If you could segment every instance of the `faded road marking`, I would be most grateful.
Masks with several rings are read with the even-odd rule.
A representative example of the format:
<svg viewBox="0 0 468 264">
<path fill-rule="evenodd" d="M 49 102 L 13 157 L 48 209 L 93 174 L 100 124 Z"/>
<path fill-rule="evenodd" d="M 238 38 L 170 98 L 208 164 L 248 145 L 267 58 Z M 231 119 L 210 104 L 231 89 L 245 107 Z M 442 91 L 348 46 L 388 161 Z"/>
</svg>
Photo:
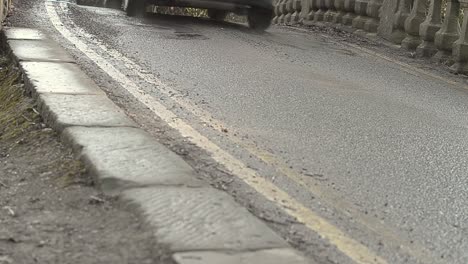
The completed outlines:
<svg viewBox="0 0 468 264">
<path fill-rule="evenodd" d="M 159 102 L 153 97 L 147 94 L 131 80 L 113 66 L 107 61 L 90 48 L 81 40 L 66 28 L 61 21 L 52 2 L 46 2 L 46 7 L 48 15 L 55 28 L 70 42 L 131 94 L 142 103 L 168 124 L 197 146 L 209 152 L 214 160 L 225 166 L 232 174 L 238 177 L 266 198 L 276 204 L 289 214 L 294 217 L 300 222 L 326 239 L 339 250 L 357 263 L 387 263 L 386 261 L 359 242 L 348 236 L 341 230 L 303 205 L 298 201 L 269 181 L 259 175 L 240 161 L 202 135 Z"/>
<path fill-rule="evenodd" d="M 375 217 L 363 213 L 351 203 L 341 198 L 335 192 L 330 192 L 318 185 L 312 183 L 317 181 L 314 179 L 310 179 L 306 182 L 300 173 L 292 169 L 281 159 L 269 152 L 260 148 L 254 143 L 248 139 L 235 137 L 234 134 L 240 134 L 235 128 L 229 127 L 230 134 L 222 133 L 222 130 L 228 127 L 227 125 L 213 117 L 210 113 L 199 107 L 189 100 L 185 99 L 183 95 L 178 91 L 164 84 L 154 74 L 150 73 L 115 49 L 109 48 L 97 39 L 93 35 L 89 34 L 71 21 L 66 22 L 73 26 L 74 31 L 88 42 L 105 52 L 106 55 L 119 62 L 122 62 L 127 69 L 146 82 L 157 87 L 157 92 L 162 94 L 170 98 L 190 113 L 195 116 L 214 130 L 220 132 L 233 143 L 236 144 L 284 176 L 295 182 L 305 190 L 314 195 L 322 204 L 340 212 L 344 215 L 350 215 L 362 227 L 364 232 L 373 236 L 385 242 L 385 247 L 389 249 L 398 248 L 401 253 L 409 255 L 425 263 L 433 263 L 434 259 L 429 251 L 419 243 L 415 241 L 411 241 L 403 234 L 398 230 L 388 226 Z M 62 2 L 61 7 L 65 12 L 67 9 L 67 5 Z"/>
</svg>

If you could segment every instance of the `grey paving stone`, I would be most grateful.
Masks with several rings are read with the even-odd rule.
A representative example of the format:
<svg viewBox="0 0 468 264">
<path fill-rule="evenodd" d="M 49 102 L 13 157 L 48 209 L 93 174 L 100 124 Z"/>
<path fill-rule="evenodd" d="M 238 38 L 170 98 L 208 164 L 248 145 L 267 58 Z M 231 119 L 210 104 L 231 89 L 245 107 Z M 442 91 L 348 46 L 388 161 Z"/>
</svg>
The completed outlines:
<svg viewBox="0 0 468 264">
<path fill-rule="evenodd" d="M 10 48 L 13 52 L 13 56 L 19 61 L 51 61 L 70 62 L 74 62 L 73 58 L 62 48 L 57 44 L 49 40 L 7 40 L 8 44 Z"/>
<path fill-rule="evenodd" d="M 71 144 L 76 152 L 80 154 L 90 170 L 98 179 L 104 191 L 121 192 L 124 198 L 137 204 L 145 213 L 149 222 L 153 225 L 158 242 L 166 244 L 174 251 L 186 251 L 174 254 L 174 259 L 181 264 L 202 263 L 206 264 L 217 263 L 274 263 L 304 264 L 302 257 L 291 250 L 286 242 L 263 223 L 238 204 L 227 194 L 207 186 L 204 182 L 197 179 L 192 168 L 179 157 L 160 144 L 148 134 L 141 130 L 111 101 L 73 64 L 66 64 L 74 61 L 60 46 L 44 38 L 40 32 L 28 29 L 15 29 L 6 33 L 9 37 L 8 44 L 27 75 L 26 84 L 36 90 L 39 107 L 46 122 L 62 134 L 62 138 Z M 216 252 L 221 249 L 224 253 Z M 230 254 L 225 252 L 238 252 Z"/>
<path fill-rule="evenodd" d="M 95 126 L 102 127 L 116 127 L 121 126 L 134 127 L 138 126 L 134 122 L 127 117 L 123 111 L 119 108 L 109 99 L 105 96 L 101 95 L 75 95 L 53 94 L 41 94 L 38 99 L 39 108 L 43 117 L 49 125 L 61 132 L 65 127 L 74 126 L 84 126 L 91 127 Z"/>
<path fill-rule="evenodd" d="M 205 186 L 204 182 L 197 179 L 193 170 L 186 162 L 174 153 L 159 143 L 150 135 L 140 129 L 123 127 L 113 128 L 70 127 L 65 129 L 62 138 L 73 146 L 76 152 L 81 152 L 82 158 L 85 162 L 91 173 L 95 175 L 102 190 L 109 195 L 117 194 L 124 189 L 130 187 L 150 185 L 175 185 L 196 187 Z"/>
<path fill-rule="evenodd" d="M 85 94 L 104 95 L 105 93 L 88 77 L 83 73 L 77 65 L 69 63 L 45 62 L 34 62 L 24 61 L 19 64 L 25 73 L 24 77 L 26 86 L 28 90 L 31 90 L 35 98 L 38 94 L 47 93 L 74 94 Z"/>
<path fill-rule="evenodd" d="M 176 253 L 173 256 L 174 261 L 178 264 L 312 264 L 313 262 L 309 260 L 291 248 L 283 248 L 281 249 L 272 249 L 255 251 L 245 252 L 223 252 L 209 251 L 187 252 Z"/>
<path fill-rule="evenodd" d="M 4 29 L 7 39 L 13 39 L 34 40 L 41 40 L 46 39 L 46 36 L 40 31 L 36 29 L 28 28 L 11 28 L 5 27 Z"/>
<path fill-rule="evenodd" d="M 283 248 L 288 246 L 286 242 L 263 223 L 253 216 L 244 208 L 239 205 L 227 194 L 212 188 L 167 187 L 159 186 L 157 187 L 139 188 L 126 190 L 123 194 L 124 199 L 132 201 L 141 206 L 149 222 L 155 229 L 155 236 L 159 242 L 168 245 L 172 251 L 215 250 L 253 250 L 271 248 Z"/>
</svg>

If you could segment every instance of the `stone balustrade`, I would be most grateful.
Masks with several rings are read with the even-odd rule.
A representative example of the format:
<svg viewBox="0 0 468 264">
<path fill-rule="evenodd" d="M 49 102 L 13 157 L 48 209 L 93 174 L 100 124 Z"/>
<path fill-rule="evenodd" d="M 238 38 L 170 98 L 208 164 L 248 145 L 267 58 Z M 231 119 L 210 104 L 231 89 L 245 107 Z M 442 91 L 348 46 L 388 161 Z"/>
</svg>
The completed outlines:
<svg viewBox="0 0 468 264">
<path fill-rule="evenodd" d="M 435 34 L 441 29 L 442 0 L 430 0 L 429 8 L 428 13 L 425 20 L 420 24 L 419 29 L 419 34 L 421 38 L 421 44 L 417 46 L 417 52 L 418 56 L 431 57 L 438 51 L 434 43 Z"/>
<path fill-rule="evenodd" d="M 448 61 L 452 54 L 452 47 L 456 40 L 459 38 L 460 34 L 459 15 L 460 17 L 460 3 L 455 0 L 448 0 L 446 8 L 446 13 L 440 30 L 436 32 L 434 40 L 437 51 L 433 58 L 440 62 Z"/>
<path fill-rule="evenodd" d="M 326 5 L 325 1 L 327 0 L 312 0 L 315 1 L 317 4 L 317 10 L 314 15 L 314 21 L 320 21 L 324 20 L 324 16 L 326 11 Z"/>
<path fill-rule="evenodd" d="M 278 0 L 275 4 L 275 17 L 272 23 L 283 24 L 295 24 L 300 23 L 309 25 L 316 23 L 326 26 L 341 26 L 352 30 L 364 32 L 368 34 L 376 34 L 382 38 L 399 45 L 403 49 L 413 52 L 418 56 L 431 58 L 434 62 L 449 65 L 454 72 L 468 74 L 468 0 L 333 0 Z"/>
<path fill-rule="evenodd" d="M 455 72 L 464 73 L 468 73 L 468 33 L 467 35 L 468 27 L 468 0 L 460 0 L 460 6 L 463 11 L 463 19 L 460 33 L 458 39 L 453 43 L 452 50 L 452 55 L 456 63 L 451 67 Z"/>
</svg>

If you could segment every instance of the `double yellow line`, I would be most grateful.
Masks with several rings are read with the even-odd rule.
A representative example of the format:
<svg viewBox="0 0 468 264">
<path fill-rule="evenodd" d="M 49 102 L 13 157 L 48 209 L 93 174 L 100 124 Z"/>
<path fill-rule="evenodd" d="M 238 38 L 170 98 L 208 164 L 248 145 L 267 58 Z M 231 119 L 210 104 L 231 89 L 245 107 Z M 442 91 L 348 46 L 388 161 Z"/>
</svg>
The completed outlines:
<svg viewBox="0 0 468 264">
<path fill-rule="evenodd" d="M 120 61 L 144 80 L 157 85 L 161 89 L 157 91 L 170 95 L 172 99 L 201 120 L 217 129 L 224 127 L 222 123 L 212 118 L 210 114 L 199 108 L 188 101 L 184 100 L 182 96 L 171 96 L 180 93 L 163 84 L 156 76 L 146 73 L 136 64 L 117 51 L 104 46 L 85 34 L 79 38 L 61 22 L 59 15 L 52 4 L 46 2 L 47 12 L 52 23 L 59 32 L 78 49 L 90 59 L 145 106 L 146 106 L 169 125 L 178 131 L 191 142 L 210 153 L 214 160 L 225 167 L 235 176 L 239 178 L 266 198 L 276 204 L 299 222 L 329 241 L 333 245 L 356 263 L 372 263 L 379 264 L 388 263 L 384 259 L 358 241 L 357 241 L 310 209 L 271 182 L 267 180 L 248 167 L 241 161 L 224 150 L 200 133 L 153 97 L 146 94 L 131 80 L 124 74 L 114 67 L 110 62 L 88 47 L 84 39 L 95 47 L 99 47 L 114 59 Z M 244 141 L 230 135 L 230 139 L 263 161 L 299 184 L 303 187 L 308 187 L 295 172 L 289 169 L 279 160 L 267 152 L 263 151 Z M 323 192 L 317 188 L 312 189 L 306 189 L 314 194 Z M 424 258 L 423 253 L 416 252 L 415 257 L 419 259 Z M 65 3 L 59 5 L 64 8 Z M 326 202 L 334 202 L 333 199 Z"/>
</svg>

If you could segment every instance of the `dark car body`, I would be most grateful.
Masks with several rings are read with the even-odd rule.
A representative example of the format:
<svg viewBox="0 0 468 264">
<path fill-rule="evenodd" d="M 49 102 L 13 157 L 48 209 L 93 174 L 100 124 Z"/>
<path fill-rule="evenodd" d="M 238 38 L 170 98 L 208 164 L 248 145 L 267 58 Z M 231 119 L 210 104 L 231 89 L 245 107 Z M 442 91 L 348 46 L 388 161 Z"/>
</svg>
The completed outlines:
<svg viewBox="0 0 468 264">
<path fill-rule="evenodd" d="M 212 19 L 217 20 L 224 20 L 228 12 L 234 12 L 242 15 L 246 15 L 249 27 L 257 31 L 264 31 L 270 26 L 273 15 L 273 0 L 109 0 L 121 2 L 122 8 L 126 12 L 128 16 L 139 16 L 144 15 L 147 6 L 149 5 L 173 7 L 186 7 L 207 9 L 208 11 L 207 15 Z"/>
<path fill-rule="evenodd" d="M 247 8 L 261 8 L 273 10 L 272 0 L 150 0 L 151 3 L 156 5 L 163 6 L 186 7 L 213 9 L 233 11 L 235 10 Z"/>
</svg>

